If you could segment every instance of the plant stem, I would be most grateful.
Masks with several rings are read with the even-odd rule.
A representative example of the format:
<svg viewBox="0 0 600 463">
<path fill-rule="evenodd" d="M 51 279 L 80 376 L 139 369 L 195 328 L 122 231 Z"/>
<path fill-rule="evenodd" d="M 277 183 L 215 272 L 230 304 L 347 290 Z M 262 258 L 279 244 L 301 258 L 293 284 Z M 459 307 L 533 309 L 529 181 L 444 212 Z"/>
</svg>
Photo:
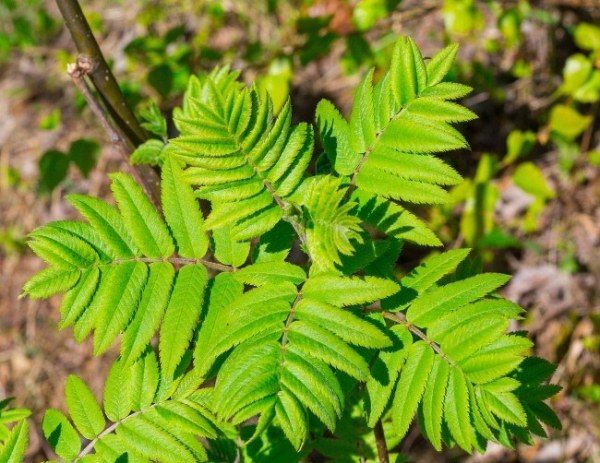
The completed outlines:
<svg viewBox="0 0 600 463">
<path fill-rule="evenodd" d="M 290 311 L 286 319 L 282 337 L 280 342 L 282 350 L 285 350 L 285 347 L 288 341 L 288 334 L 292 323 L 294 322 L 295 318 L 296 305 L 301 301 L 302 297 L 302 292 L 299 292 L 290 307 Z"/>
<path fill-rule="evenodd" d="M 85 79 L 88 67 L 87 62 L 80 57 L 77 63 L 68 65 L 68 73 L 76 87 L 80 90 L 92 112 L 99 120 L 113 145 L 125 161 L 127 165 L 129 173 L 133 176 L 138 184 L 142 185 L 155 207 L 159 209 L 160 201 L 160 195 L 159 180 L 157 174 L 150 166 L 142 165 L 136 168 L 130 164 L 128 158 L 129 154 L 132 150 L 132 146 L 113 125 L 111 120 L 105 109 L 95 97 L 92 92 Z"/>
<path fill-rule="evenodd" d="M 89 442 L 87 446 L 82 450 L 80 452 L 74 461 L 78 461 L 93 451 L 97 442 L 107 435 L 113 432 L 119 425 L 128 420 L 138 415 L 144 411 L 140 410 L 129 415 L 120 420 L 117 421 L 105 429 L 93 439 Z M 152 404 L 148 409 L 155 407 L 158 404 Z"/>
<path fill-rule="evenodd" d="M 151 264 L 161 262 L 167 262 L 176 265 L 190 265 L 201 264 L 211 269 L 223 272 L 234 272 L 238 270 L 236 267 L 226 265 L 206 259 L 200 258 L 186 258 L 171 256 L 173 257 L 157 258 L 143 257 L 121 258 L 112 260 L 112 261 L 96 265 L 109 265 L 116 264 L 116 265 L 129 262 L 139 262 Z M 80 270 L 84 270 L 83 266 Z"/>
<path fill-rule="evenodd" d="M 67 27 L 75 43 L 79 53 L 83 55 L 93 63 L 93 67 L 88 74 L 111 115 L 115 120 L 118 126 L 122 130 L 133 146 L 137 146 L 147 139 L 146 133 L 137 121 L 133 112 L 127 104 L 117 82 L 106 61 L 77 0 L 56 0 L 59 9 Z"/>
<path fill-rule="evenodd" d="M 378 420 L 374 428 L 374 433 L 376 441 L 376 444 L 379 460 L 380 463 L 389 463 L 389 456 L 387 448 L 387 445 L 383 428 L 382 421 Z"/>
<path fill-rule="evenodd" d="M 185 265 L 192 264 L 196 264 L 200 263 L 207 267 L 220 271 L 225 272 L 235 272 L 237 269 L 234 267 L 222 264 L 205 259 L 199 259 L 176 257 L 170 257 L 162 259 L 148 258 L 142 258 L 124 259 L 117 261 L 116 260 L 113 262 L 119 262 L 134 261 L 147 263 L 162 262 L 169 262 L 173 264 Z"/>
<path fill-rule="evenodd" d="M 129 164 L 128 157 L 135 147 L 147 139 L 145 131 L 139 124 L 126 102 L 114 77 L 107 64 L 78 3 L 77 0 L 56 0 L 66 24 L 81 55 L 77 59 L 77 63 L 69 67 L 68 71 L 74 83 L 82 93 L 95 116 L 99 119 L 114 146 Z M 143 186 L 154 205 L 159 209 L 160 201 L 160 179 L 155 170 L 149 166 L 143 165 L 130 170 L 137 182 Z M 98 100 L 86 83 L 85 76 L 89 77 L 100 96 L 102 103 Z"/>
<path fill-rule="evenodd" d="M 454 366 L 455 364 L 453 360 L 448 357 L 442 350 L 440 346 L 434 341 L 427 336 L 421 329 L 409 322 L 404 314 L 400 312 L 389 312 L 385 311 L 381 313 L 383 317 L 395 322 L 404 326 L 419 338 L 427 343 L 434 351 L 445 359 L 450 365 Z"/>
</svg>

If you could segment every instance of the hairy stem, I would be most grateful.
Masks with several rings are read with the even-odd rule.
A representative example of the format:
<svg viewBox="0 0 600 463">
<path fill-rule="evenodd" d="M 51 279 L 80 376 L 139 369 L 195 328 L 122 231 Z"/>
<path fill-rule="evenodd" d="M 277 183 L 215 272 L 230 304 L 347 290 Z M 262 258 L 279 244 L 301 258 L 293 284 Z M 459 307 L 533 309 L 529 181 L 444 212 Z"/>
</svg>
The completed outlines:
<svg viewBox="0 0 600 463">
<path fill-rule="evenodd" d="M 139 262 L 147 263 L 166 262 L 182 265 L 195 264 L 201 264 L 212 269 L 225 272 L 233 272 L 237 270 L 237 268 L 211 261 L 206 259 L 198 258 L 199 259 L 178 257 L 172 256 L 174 257 L 158 258 L 136 257 L 131 258 L 117 259 L 113 260 L 112 263 Z"/>
<path fill-rule="evenodd" d="M 379 463 L 389 463 L 389 456 L 387 448 L 387 445 L 384 433 L 382 422 L 381 420 L 378 420 L 374 428 L 374 433 L 376 441 L 377 452 L 378 452 Z"/>
<path fill-rule="evenodd" d="M 299 303 L 302 298 L 302 292 L 299 292 L 290 307 L 290 311 L 286 319 L 284 328 L 283 335 L 280 342 L 282 351 L 284 350 L 287 343 L 289 330 L 295 318 L 296 305 Z"/>
<path fill-rule="evenodd" d="M 289 209 L 285 201 L 278 195 L 274 186 L 261 173 L 257 167 L 247 155 L 246 159 L 248 163 L 252 168 L 254 172 L 261 180 L 266 188 L 272 196 L 278 207 L 284 211 L 284 220 L 290 223 L 298 237 L 303 245 L 307 244 L 306 234 L 304 228 L 295 214 L 289 214 Z M 241 145 L 237 139 L 236 137 L 236 142 Z"/>
<path fill-rule="evenodd" d="M 88 267 L 77 267 L 81 272 L 89 268 L 99 268 L 110 265 L 117 265 L 130 262 L 140 262 L 149 264 L 163 262 L 167 262 L 176 265 L 188 265 L 201 264 L 208 268 L 222 272 L 234 272 L 239 269 L 235 267 L 226 265 L 206 259 L 200 258 L 184 258 L 176 256 L 169 257 L 163 257 L 159 258 L 143 257 L 117 258 L 106 262 L 98 261 Z"/>
<path fill-rule="evenodd" d="M 234 267 L 222 264 L 205 259 L 197 259 L 177 257 L 170 257 L 163 260 L 171 263 L 183 265 L 200 263 L 207 267 L 217 270 L 225 272 L 233 272 L 238 270 Z M 148 258 L 137 258 L 136 261 L 152 263 L 157 261 L 156 259 Z"/>
<path fill-rule="evenodd" d="M 369 156 L 374 149 L 380 138 L 383 134 L 387 128 L 390 123 L 395 119 L 404 111 L 404 107 L 403 107 L 395 113 L 390 116 L 388 122 L 384 128 L 377 132 L 373 141 L 370 146 L 368 146 L 357 165 L 354 169 L 349 185 L 348 191 L 349 193 L 353 192 L 356 187 L 356 183 L 357 177 L 361 169 L 368 159 Z"/>
<path fill-rule="evenodd" d="M 142 410 L 135 412 L 118 421 L 113 423 L 104 430 L 88 443 L 74 460 L 75 462 L 80 461 L 83 457 L 87 455 L 94 450 L 96 443 L 101 439 L 107 435 L 115 431 L 116 428 L 122 423 L 140 414 L 146 410 Z M 156 404 L 154 404 L 148 408 L 153 408 Z"/>
<path fill-rule="evenodd" d="M 411 332 L 419 338 L 427 343 L 433 350 L 447 361 L 451 365 L 455 364 L 453 360 L 446 356 L 446 355 L 438 344 L 427 336 L 421 329 L 409 322 L 406 318 L 403 313 L 399 312 L 390 312 L 384 311 L 382 313 L 383 317 L 388 319 L 404 326 Z"/>
</svg>

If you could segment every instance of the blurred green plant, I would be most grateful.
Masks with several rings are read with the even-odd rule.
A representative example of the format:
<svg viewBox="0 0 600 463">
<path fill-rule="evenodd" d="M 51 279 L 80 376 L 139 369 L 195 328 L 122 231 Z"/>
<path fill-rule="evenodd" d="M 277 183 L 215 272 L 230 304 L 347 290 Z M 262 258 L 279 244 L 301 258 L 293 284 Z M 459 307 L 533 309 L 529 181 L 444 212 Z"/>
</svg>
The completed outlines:
<svg viewBox="0 0 600 463">
<path fill-rule="evenodd" d="M 83 176 L 87 178 L 95 166 L 100 153 L 100 145 L 96 141 L 89 139 L 81 138 L 72 142 L 67 152 L 64 152 L 57 149 L 50 149 L 43 154 L 38 162 L 39 172 L 38 190 L 40 194 L 50 194 L 60 184 L 66 179 L 70 166 L 73 165 L 80 171 Z"/>
<path fill-rule="evenodd" d="M 7 398 L 0 401 L 0 462 L 5 463 L 17 463 L 23 460 L 29 439 L 27 418 L 32 414 L 29 410 L 22 408 L 8 408 L 12 398 Z"/>
<path fill-rule="evenodd" d="M 61 120 L 61 108 L 54 108 L 45 116 L 41 118 L 39 125 L 41 129 L 50 131 L 54 130 L 60 126 Z"/>
<path fill-rule="evenodd" d="M 529 130 L 523 131 L 516 129 L 510 132 L 506 141 L 507 151 L 502 161 L 503 166 L 511 164 L 523 157 L 529 155 L 533 148 L 536 142 L 536 134 L 532 131 Z"/>
<path fill-rule="evenodd" d="M 512 176 L 512 180 L 520 189 L 529 194 L 535 199 L 529 206 L 522 223 L 523 229 L 527 232 L 535 232 L 538 228 L 538 219 L 548 201 L 555 197 L 555 193 L 546 180 L 540 169 L 533 162 L 526 162 L 517 166 Z"/>
<path fill-rule="evenodd" d="M 173 96 L 182 94 L 192 71 L 196 67 L 194 63 L 198 58 L 198 52 L 185 39 L 185 27 L 177 26 L 170 29 L 160 36 L 152 35 L 146 35 L 137 37 L 126 46 L 125 51 L 130 58 L 130 66 L 138 67 L 142 66 L 147 69 L 146 80 L 157 96 L 166 101 Z"/>
<path fill-rule="evenodd" d="M 8 255 L 19 254 L 24 250 L 26 241 L 25 236 L 22 231 L 14 227 L 7 227 L 9 228 L 0 229 L 0 250 L 4 255 Z"/>
<path fill-rule="evenodd" d="M 397 34 L 389 32 L 376 39 L 367 40 L 366 34 L 395 11 L 402 0 L 362 0 L 358 2 L 309 0 L 300 3 L 288 0 L 258 2 L 251 10 L 244 1 L 234 1 L 225 8 L 219 1 L 206 0 L 173 8 L 171 0 L 159 2 L 144 2 L 138 20 L 143 32 L 129 42 L 125 49 L 130 74 L 141 74 L 144 85 L 136 85 L 131 81 L 121 82 L 124 92 L 132 104 L 147 103 L 151 97 L 156 99 L 161 108 L 170 108 L 181 96 L 190 75 L 217 63 L 227 62 L 253 69 L 257 74 L 256 85 L 270 93 L 273 100 L 275 114 L 281 109 L 289 93 L 296 65 L 303 66 L 328 54 L 335 42 L 344 44 L 341 62 L 344 73 L 353 74 L 373 65 L 383 66 L 388 62 Z M 211 40 L 229 23 L 236 23 L 245 33 L 239 38 L 235 33 L 223 40 L 230 42 L 228 48 Z M 179 25 L 164 30 L 155 26 L 160 22 L 171 22 L 178 16 L 192 15 L 199 20 L 195 26 Z M 273 28 L 277 31 L 267 37 L 256 32 L 256 22 L 265 28 Z"/>
<path fill-rule="evenodd" d="M 550 133 L 550 139 L 559 151 L 561 167 L 564 173 L 569 173 L 578 157 L 590 149 L 590 138 L 582 134 L 593 128 L 600 99 L 600 27 L 594 24 L 580 23 L 574 29 L 573 34 L 575 42 L 582 51 L 571 55 L 566 61 L 562 73 L 563 81 L 554 96 L 558 101 L 550 110 L 548 129 Z M 580 136 L 582 139 L 581 143 L 577 142 Z"/>
<path fill-rule="evenodd" d="M 532 154 L 548 143 L 558 151 L 560 171 L 567 177 L 583 154 L 592 165 L 600 165 L 600 155 L 595 151 L 590 151 L 591 130 L 597 113 L 600 90 L 600 26 L 588 23 L 580 23 L 572 27 L 574 42 L 581 50 L 569 56 L 564 64 L 561 83 L 553 89 L 549 105 L 539 114 L 540 128 L 512 129 L 506 140 L 506 151 L 499 164 L 494 154 L 482 154 L 473 178 L 467 178 L 452 190 L 452 202 L 432 212 L 429 220 L 445 241 L 454 241 L 460 236 L 468 244 L 482 250 L 506 247 L 519 247 L 521 242 L 512 235 L 527 235 L 538 231 L 540 217 L 549 201 L 556 195 L 546 177 L 533 161 Z M 468 0 L 445 0 L 443 12 L 447 33 L 462 40 L 474 42 L 476 48 L 484 47 L 488 64 L 477 59 L 458 62 L 455 71 L 463 80 L 482 91 L 487 91 L 491 100 L 499 105 L 504 101 L 507 75 L 500 74 L 493 60 L 494 55 L 505 55 L 514 49 L 510 70 L 514 79 L 530 79 L 531 65 L 520 50 L 523 40 L 523 24 L 534 21 L 556 28 L 561 26 L 548 12 L 523 0 L 511 5 L 494 2 L 481 4 Z M 501 196 L 497 185 L 498 179 L 508 177 L 520 189 L 531 197 L 531 201 L 517 221 L 512 223 L 497 223 L 495 211 Z M 478 32 L 490 16 L 496 20 L 500 38 L 482 39 Z M 458 213 L 458 224 L 454 218 Z"/>
<path fill-rule="evenodd" d="M 592 385 L 584 386 L 580 387 L 577 391 L 580 396 L 585 399 L 596 404 L 600 404 L 600 384 L 594 384 Z"/>
<path fill-rule="evenodd" d="M 474 0 L 445 0 L 443 8 L 443 18 L 446 29 L 449 33 L 463 36 L 475 31 L 481 30 L 485 24 L 483 15 L 481 11 Z"/>
<path fill-rule="evenodd" d="M 23 50 L 31 46 L 45 43 L 57 30 L 57 21 L 48 13 L 44 0 L 0 0 L 0 65 L 6 62 L 13 52 Z"/>
</svg>

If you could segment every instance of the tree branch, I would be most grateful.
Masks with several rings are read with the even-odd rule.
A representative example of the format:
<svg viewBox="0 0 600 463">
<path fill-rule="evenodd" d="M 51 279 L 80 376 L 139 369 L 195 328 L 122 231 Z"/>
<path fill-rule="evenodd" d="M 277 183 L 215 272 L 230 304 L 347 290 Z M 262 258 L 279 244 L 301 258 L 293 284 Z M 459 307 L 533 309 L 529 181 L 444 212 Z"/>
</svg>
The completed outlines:
<svg viewBox="0 0 600 463">
<path fill-rule="evenodd" d="M 88 73 L 93 64 L 90 60 L 83 56 L 79 56 L 76 63 L 69 64 L 67 67 L 67 72 L 75 85 L 81 92 L 91 110 L 98 119 L 112 142 L 119 153 L 125 156 L 129 154 L 131 147 L 128 140 L 124 139 L 121 135 L 113 126 L 108 115 L 106 114 L 104 109 L 96 99 L 84 78 Z"/>
<path fill-rule="evenodd" d="M 381 463 L 389 463 L 389 457 L 382 421 L 378 420 L 374 428 L 374 432 L 379 461 Z"/>
<path fill-rule="evenodd" d="M 74 83 L 82 93 L 91 109 L 100 122 L 107 133 L 111 141 L 123 158 L 129 163 L 128 157 L 138 145 L 147 139 L 146 133 L 127 104 L 114 77 L 107 64 L 78 3 L 77 0 L 56 0 L 59 8 L 78 50 L 81 54 L 77 59 L 77 64 L 69 66 L 68 71 Z M 150 166 L 142 165 L 135 169 L 130 170 L 138 183 L 142 185 L 155 206 L 160 206 L 160 179 L 155 170 Z M 90 79 L 102 100 L 102 105 L 84 80 L 86 76 Z"/>
<path fill-rule="evenodd" d="M 85 78 L 91 65 L 87 59 L 79 56 L 77 63 L 68 65 L 67 71 L 76 87 L 80 90 L 91 110 L 98 119 L 108 135 L 111 142 L 127 164 L 129 172 L 134 178 L 138 184 L 142 186 L 157 210 L 160 206 L 160 194 L 159 177 L 152 167 L 145 165 L 141 165 L 136 168 L 129 163 L 129 154 L 135 149 L 130 143 L 113 124 L 114 122 L 106 112 L 106 110 L 95 97 L 87 83 Z"/>
<path fill-rule="evenodd" d="M 101 96 L 110 114 L 115 120 L 118 126 L 122 130 L 133 146 L 137 146 L 147 139 L 147 134 L 137 121 L 133 112 L 127 104 L 117 82 L 106 61 L 77 0 L 56 0 L 57 5 L 75 43 L 79 53 L 85 56 L 93 63 L 93 67 L 88 74 L 98 92 Z"/>
</svg>

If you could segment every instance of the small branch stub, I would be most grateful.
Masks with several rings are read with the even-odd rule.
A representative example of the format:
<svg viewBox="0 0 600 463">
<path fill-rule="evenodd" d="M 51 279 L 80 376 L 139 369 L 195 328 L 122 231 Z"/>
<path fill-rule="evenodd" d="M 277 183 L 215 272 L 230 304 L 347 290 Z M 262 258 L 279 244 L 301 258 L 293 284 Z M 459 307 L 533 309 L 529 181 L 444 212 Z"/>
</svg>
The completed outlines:
<svg viewBox="0 0 600 463">
<path fill-rule="evenodd" d="M 127 157 L 131 148 L 126 141 L 118 132 L 111 122 L 110 117 L 94 96 L 85 79 L 85 77 L 95 68 L 96 64 L 92 58 L 85 56 L 79 56 L 76 63 L 70 63 L 67 67 L 67 71 L 76 87 L 81 91 L 88 105 L 94 114 L 100 121 L 103 127 L 109 136 L 111 141 L 122 155 Z"/>
<path fill-rule="evenodd" d="M 67 71 L 76 87 L 80 90 L 92 112 L 100 122 L 103 128 L 109 137 L 110 141 L 126 163 L 129 171 L 139 184 L 142 185 L 154 205 L 158 208 L 160 203 L 160 194 L 159 179 L 157 173 L 149 166 L 143 165 L 136 168 L 132 166 L 129 161 L 129 155 L 135 148 L 122 133 L 116 125 L 114 120 L 103 105 L 98 101 L 87 82 L 85 77 L 96 68 L 97 62 L 92 58 L 81 54 L 77 59 L 77 63 L 72 63 L 67 66 Z"/>
</svg>

